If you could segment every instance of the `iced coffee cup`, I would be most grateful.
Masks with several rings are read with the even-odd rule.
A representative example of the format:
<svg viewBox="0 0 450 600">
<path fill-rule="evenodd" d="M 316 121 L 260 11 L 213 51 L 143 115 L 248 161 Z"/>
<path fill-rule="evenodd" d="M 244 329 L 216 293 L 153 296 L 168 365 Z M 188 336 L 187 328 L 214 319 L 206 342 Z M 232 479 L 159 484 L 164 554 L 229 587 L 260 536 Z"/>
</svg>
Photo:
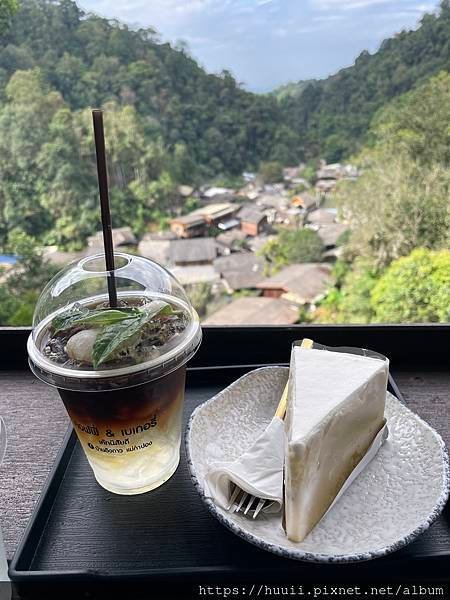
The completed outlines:
<svg viewBox="0 0 450 600">
<path fill-rule="evenodd" d="M 153 261 L 140 257 L 116 253 L 114 277 L 117 291 L 117 307 L 111 308 L 108 298 L 108 276 L 103 255 L 92 256 L 70 265 L 53 278 L 42 292 L 36 307 L 33 324 L 33 331 L 28 340 L 28 351 L 31 370 L 41 380 L 57 388 L 98 483 L 107 490 L 119 494 L 139 494 L 160 486 L 174 473 L 179 463 L 186 362 L 194 355 L 201 341 L 201 330 L 198 317 L 181 286 L 168 271 Z"/>
</svg>

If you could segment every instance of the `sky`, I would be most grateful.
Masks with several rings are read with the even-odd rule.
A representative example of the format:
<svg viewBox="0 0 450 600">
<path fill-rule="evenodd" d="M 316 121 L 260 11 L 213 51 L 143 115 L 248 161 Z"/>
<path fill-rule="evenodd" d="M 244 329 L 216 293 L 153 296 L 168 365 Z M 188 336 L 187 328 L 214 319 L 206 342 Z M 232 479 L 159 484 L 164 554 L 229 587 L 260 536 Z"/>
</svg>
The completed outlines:
<svg viewBox="0 0 450 600">
<path fill-rule="evenodd" d="M 181 40 L 187 43 L 191 55 L 209 72 L 218 72 L 227 68 L 245 88 L 258 92 L 265 92 L 287 82 L 313 78 L 323 78 L 352 63 L 362 50 L 376 51 L 382 40 L 402 30 L 415 27 L 423 14 L 437 9 L 437 1 L 415 0 L 119 0 L 77 0 L 82 8 L 109 18 L 116 18 L 133 27 L 150 26 L 158 31 L 162 40 L 174 43 Z"/>
</svg>

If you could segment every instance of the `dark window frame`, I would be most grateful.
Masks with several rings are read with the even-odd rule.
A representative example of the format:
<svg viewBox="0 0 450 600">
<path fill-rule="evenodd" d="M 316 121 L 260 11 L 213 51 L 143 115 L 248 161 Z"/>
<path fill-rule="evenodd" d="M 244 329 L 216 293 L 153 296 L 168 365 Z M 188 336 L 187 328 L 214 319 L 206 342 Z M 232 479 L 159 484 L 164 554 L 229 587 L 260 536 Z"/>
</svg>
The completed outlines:
<svg viewBox="0 0 450 600">
<path fill-rule="evenodd" d="M 290 346 L 293 341 L 306 337 L 329 346 L 344 346 L 365 347 L 379 352 L 389 357 L 392 367 L 404 369 L 418 367 L 441 369 L 450 367 L 450 324 L 417 324 L 323 325 L 308 325 L 276 326 L 203 326 L 203 342 L 198 352 L 188 365 L 192 368 L 237 365 L 281 364 L 289 362 Z M 30 328 L 6 328 L 0 328 L 0 365 L 2 370 L 27 368 L 26 342 L 31 330 Z"/>
</svg>

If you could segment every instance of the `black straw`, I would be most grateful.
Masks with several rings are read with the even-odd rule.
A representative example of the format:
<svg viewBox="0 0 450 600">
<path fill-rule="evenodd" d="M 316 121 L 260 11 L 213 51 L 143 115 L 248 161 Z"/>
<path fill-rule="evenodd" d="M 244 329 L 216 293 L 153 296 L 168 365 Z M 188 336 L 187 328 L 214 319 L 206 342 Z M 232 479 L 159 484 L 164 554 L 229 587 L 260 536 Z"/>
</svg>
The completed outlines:
<svg viewBox="0 0 450 600">
<path fill-rule="evenodd" d="M 103 112 L 97 109 L 92 111 L 97 164 L 98 182 L 99 190 L 103 236 L 105 255 L 106 269 L 110 272 L 107 278 L 110 308 L 117 308 L 117 293 L 114 272 L 114 255 L 112 235 L 112 229 L 110 207 L 108 191 L 108 185 L 106 161 L 105 143 L 103 121 Z"/>
</svg>

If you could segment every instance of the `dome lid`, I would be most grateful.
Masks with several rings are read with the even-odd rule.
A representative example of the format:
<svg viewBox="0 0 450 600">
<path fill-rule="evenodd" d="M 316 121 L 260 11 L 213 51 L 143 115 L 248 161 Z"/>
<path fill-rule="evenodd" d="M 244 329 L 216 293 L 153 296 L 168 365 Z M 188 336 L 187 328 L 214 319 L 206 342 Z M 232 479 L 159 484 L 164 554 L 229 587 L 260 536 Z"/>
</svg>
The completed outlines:
<svg viewBox="0 0 450 600">
<path fill-rule="evenodd" d="M 37 302 L 33 320 L 33 330 L 28 341 L 28 348 L 30 367 L 37 377 L 52 385 L 66 389 L 93 391 L 134 386 L 164 376 L 187 362 L 197 350 L 201 340 L 201 330 L 198 316 L 181 285 L 169 271 L 152 260 L 123 253 L 114 253 L 115 269 L 112 273 L 106 270 L 104 254 L 97 254 L 72 263 L 62 270 L 46 285 Z M 113 278 L 117 292 L 117 307 L 109 307 L 108 282 Z"/>
</svg>

